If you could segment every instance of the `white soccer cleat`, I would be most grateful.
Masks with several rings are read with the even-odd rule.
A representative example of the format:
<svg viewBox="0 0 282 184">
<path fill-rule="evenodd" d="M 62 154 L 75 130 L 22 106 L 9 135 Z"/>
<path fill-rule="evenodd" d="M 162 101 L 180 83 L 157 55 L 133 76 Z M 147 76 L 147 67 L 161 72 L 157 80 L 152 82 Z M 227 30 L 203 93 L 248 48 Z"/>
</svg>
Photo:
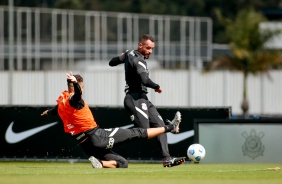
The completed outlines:
<svg viewBox="0 0 282 184">
<path fill-rule="evenodd" d="M 103 168 L 102 164 L 101 163 L 98 159 L 93 156 L 92 155 L 89 159 L 89 161 L 90 161 L 93 168 Z"/>
<path fill-rule="evenodd" d="M 178 111 L 177 111 L 173 120 L 168 122 L 171 124 L 172 124 L 174 128 L 172 128 L 174 129 L 170 132 L 175 134 L 179 133 L 179 125 L 181 121 L 181 113 Z"/>
</svg>

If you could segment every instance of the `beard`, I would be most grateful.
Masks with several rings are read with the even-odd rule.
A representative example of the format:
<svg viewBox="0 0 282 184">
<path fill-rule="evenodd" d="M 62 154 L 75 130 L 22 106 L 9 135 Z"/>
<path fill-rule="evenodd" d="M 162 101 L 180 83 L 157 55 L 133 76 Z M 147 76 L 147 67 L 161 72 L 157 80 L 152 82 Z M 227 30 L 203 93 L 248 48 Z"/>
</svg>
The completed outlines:
<svg viewBox="0 0 282 184">
<path fill-rule="evenodd" d="M 150 55 L 144 55 L 144 58 L 147 59 L 148 59 Z"/>
</svg>

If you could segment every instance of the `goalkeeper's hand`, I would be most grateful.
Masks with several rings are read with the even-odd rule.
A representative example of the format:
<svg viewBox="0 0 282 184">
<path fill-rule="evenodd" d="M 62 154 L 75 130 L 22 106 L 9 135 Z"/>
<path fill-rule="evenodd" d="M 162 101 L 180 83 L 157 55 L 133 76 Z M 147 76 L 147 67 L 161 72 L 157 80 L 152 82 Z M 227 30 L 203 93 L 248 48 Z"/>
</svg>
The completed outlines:
<svg viewBox="0 0 282 184">
<path fill-rule="evenodd" d="M 48 110 L 45 110 L 41 115 L 41 116 L 48 115 Z"/>
</svg>

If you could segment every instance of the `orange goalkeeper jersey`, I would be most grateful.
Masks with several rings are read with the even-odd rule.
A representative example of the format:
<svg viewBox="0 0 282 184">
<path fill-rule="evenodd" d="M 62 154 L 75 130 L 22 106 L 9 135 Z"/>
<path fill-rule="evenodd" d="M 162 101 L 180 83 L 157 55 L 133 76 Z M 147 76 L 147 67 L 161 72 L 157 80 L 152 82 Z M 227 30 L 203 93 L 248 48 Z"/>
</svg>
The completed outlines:
<svg viewBox="0 0 282 184">
<path fill-rule="evenodd" d="M 69 100 L 70 96 L 74 93 L 70 93 L 67 91 L 63 91 L 57 100 L 58 106 L 58 113 L 63 122 L 64 126 L 64 131 L 67 133 L 75 134 L 87 131 L 88 130 L 92 129 L 98 126 L 90 109 L 86 102 L 84 100 L 84 107 L 81 109 L 76 109 L 70 105 Z"/>
</svg>

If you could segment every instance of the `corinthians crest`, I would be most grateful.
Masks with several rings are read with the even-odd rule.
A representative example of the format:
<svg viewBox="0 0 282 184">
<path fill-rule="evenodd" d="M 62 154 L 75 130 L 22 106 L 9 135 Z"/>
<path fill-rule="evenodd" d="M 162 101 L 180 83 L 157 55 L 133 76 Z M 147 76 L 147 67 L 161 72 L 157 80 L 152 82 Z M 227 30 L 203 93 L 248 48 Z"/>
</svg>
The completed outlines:
<svg viewBox="0 0 282 184">
<path fill-rule="evenodd" d="M 242 145 L 242 150 L 245 156 L 246 155 L 250 157 L 250 158 L 254 159 L 259 156 L 263 156 L 263 153 L 265 149 L 264 145 L 262 145 L 261 138 L 264 137 L 264 133 L 262 132 L 261 131 L 258 135 L 254 129 L 252 129 L 249 135 L 247 132 L 243 132 L 242 135 L 246 140 L 243 146 Z"/>
</svg>

